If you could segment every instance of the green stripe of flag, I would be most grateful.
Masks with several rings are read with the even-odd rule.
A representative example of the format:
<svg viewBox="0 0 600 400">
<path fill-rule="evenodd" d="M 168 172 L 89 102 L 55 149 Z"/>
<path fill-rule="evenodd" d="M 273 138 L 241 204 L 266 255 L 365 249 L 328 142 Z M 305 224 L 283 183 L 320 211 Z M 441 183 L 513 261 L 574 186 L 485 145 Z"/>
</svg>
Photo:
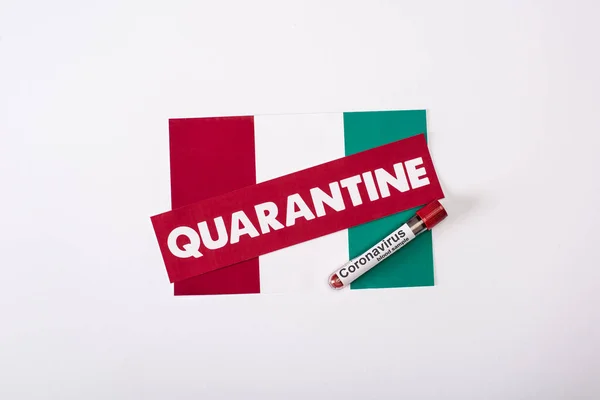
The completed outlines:
<svg viewBox="0 0 600 400">
<path fill-rule="evenodd" d="M 427 134 L 425 110 L 356 112 L 344 113 L 344 124 L 345 156 L 349 155 L 421 133 Z M 434 273 L 431 231 L 427 231 L 419 236 L 411 243 L 351 284 L 351 289 L 409 287 L 434 285 Z M 408 220 L 418 208 L 402 212 L 352 228 L 348 230 L 349 250 L 349 258 L 356 257 Z"/>
</svg>

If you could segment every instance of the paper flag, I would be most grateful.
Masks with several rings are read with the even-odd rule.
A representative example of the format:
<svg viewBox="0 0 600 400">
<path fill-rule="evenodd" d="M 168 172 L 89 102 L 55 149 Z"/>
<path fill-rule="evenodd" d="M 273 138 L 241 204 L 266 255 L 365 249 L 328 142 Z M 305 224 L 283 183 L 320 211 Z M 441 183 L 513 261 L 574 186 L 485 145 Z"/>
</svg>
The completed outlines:
<svg viewBox="0 0 600 400">
<path fill-rule="evenodd" d="M 388 111 L 376 112 L 332 114 L 280 115 L 216 118 L 180 119 L 170 121 L 172 204 L 175 208 L 242 187 L 267 180 L 426 131 L 425 111 Z M 331 290 L 325 285 L 328 273 L 349 258 L 359 253 L 407 219 L 413 213 L 414 209 L 280 250 L 229 267 L 175 283 L 175 294 L 262 293 L 277 293 L 295 291 Z M 351 288 L 418 286 L 433 285 L 433 265 L 430 234 L 425 234 L 405 249 L 384 262 L 354 283 Z"/>
</svg>

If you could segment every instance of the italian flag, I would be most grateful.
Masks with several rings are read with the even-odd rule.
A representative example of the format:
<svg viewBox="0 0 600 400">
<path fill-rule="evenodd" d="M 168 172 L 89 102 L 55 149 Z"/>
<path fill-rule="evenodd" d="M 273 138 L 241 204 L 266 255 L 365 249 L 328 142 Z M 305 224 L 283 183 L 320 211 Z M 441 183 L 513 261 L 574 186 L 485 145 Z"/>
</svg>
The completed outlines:
<svg viewBox="0 0 600 400">
<path fill-rule="evenodd" d="M 390 111 L 248 116 L 170 119 L 169 126 L 171 192 L 172 209 L 225 193 L 421 133 L 427 134 L 425 110 Z M 357 256 L 401 225 L 417 210 L 413 209 L 280 250 L 173 284 L 175 295 L 240 294 L 264 293 L 336 292 L 327 285 L 329 274 L 349 259 Z M 434 274 L 431 232 L 427 231 L 407 246 L 352 283 L 350 290 L 423 286 L 433 286 Z"/>
</svg>

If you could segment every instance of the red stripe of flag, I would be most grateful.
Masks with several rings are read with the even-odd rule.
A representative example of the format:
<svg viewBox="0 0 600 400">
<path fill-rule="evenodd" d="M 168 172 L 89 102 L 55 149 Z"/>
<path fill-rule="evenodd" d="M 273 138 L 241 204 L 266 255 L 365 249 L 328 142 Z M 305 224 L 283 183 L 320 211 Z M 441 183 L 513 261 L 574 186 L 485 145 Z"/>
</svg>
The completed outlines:
<svg viewBox="0 0 600 400">
<path fill-rule="evenodd" d="M 242 117 L 173 119 L 169 121 L 170 144 L 171 194 L 173 209 L 226 193 L 256 183 L 254 128 L 254 121 L 252 116 Z M 174 295 L 240 294 L 260 292 L 259 269 L 259 258 L 253 258 L 234 265 L 174 283 Z"/>
</svg>

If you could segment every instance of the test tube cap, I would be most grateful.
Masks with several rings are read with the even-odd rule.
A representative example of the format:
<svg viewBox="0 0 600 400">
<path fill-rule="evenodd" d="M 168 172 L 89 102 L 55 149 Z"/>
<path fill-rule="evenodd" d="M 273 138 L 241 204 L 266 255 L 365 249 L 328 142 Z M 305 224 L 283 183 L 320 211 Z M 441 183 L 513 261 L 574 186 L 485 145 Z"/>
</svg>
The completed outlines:
<svg viewBox="0 0 600 400">
<path fill-rule="evenodd" d="M 445 209 L 439 201 L 436 200 L 426 205 L 415 213 L 420 217 L 427 229 L 431 229 L 440 222 L 447 217 L 447 213 Z"/>
</svg>

